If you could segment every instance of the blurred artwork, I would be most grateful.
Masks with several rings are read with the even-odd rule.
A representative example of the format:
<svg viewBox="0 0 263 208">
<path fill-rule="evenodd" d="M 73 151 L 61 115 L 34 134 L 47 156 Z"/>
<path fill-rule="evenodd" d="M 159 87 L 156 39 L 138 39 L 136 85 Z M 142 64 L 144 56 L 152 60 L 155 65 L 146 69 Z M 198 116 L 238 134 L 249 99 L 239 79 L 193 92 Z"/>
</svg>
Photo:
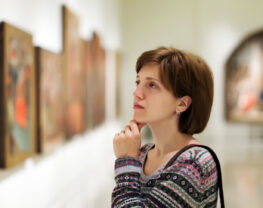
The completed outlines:
<svg viewBox="0 0 263 208">
<path fill-rule="evenodd" d="M 0 155 L 1 153 L 0 161 L 1 167 L 10 167 L 19 163 L 36 153 L 36 134 L 35 115 L 36 111 L 35 104 L 35 82 L 34 53 L 32 39 L 31 35 L 6 23 L 1 23 L 1 30 L 0 35 L 1 39 L 0 52 L 1 75 L 0 100 L 0 112 L 1 117 L 0 121 L 1 131 Z"/>
<path fill-rule="evenodd" d="M 66 86 L 66 110 L 65 108 L 66 116 L 66 137 L 69 138 L 84 131 L 84 107 L 83 94 L 85 93 L 82 80 L 84 75 L 81 69 L 80 64 L 79 44 L 78 25 L 78 17 L 74 14 L 65 6 L 63 6 L 63 68 L 65 71 L 64 79 Z"/>
<path fill-rule="evenodd" d="M 93 120 L 92 122 L 93 114 L 93 108 L 92 104 L 93 98 L 92 99 L 93 93 L 93 86 L 92 82 L 93 80 L 92 76 L 94 65 L 93 56 L 91 48 L 91 41 L 83 40 L 85 39 L 80 39 L 80 59 L 81 70 L 83 71 L 84 77 L 83 75 L 84 81 L 83 87 L 84 89 L 84 102 L 85 108 L 84 117 L 85 129 L 90 130 L 92 129 L 93 125 Z"/>
<path fill-rule="evenodd" d="M 37 94 L 36 92 L 37 100 L 37 122 L 38 126 L 37 130 L 38 136 L 38 152 L 50 152 L 63 143 L 64 139 L 64 129 L 65 131 L 64 122 L 65 109 L 64 100 L 65 100 L 64 91 L 65 85 L 64 87 L 62 77 L 61 56 L 58 54 L 56 54 L 41 48 L 37 47 L 36 50 L 36 60 Z"/>
<path fill-rule="evenodd" d="M 120 69 L 121 65 L 120 63 L 121 57 L 119 52 L 116 52 L 115 59 L 115 64 L 116 68 L 115 66 L 116 71 L 115 72 L 116 88 L 116 118 L 119 118 L 121 113 L 121 109 L 120 111 L 121 105 L 121 95 L 120 88 L 121 84 L 120 81 L 121 71 Z"/>
<path fill-rule="evenodd" d="M 263 122 L 263 31 L 246 39 L 233 53 L 227 62 L 226 67 L 226 72 L 225 76 L 226 82 L 226 86 L 225 90 L 226 96 L 226 116 L 227 120 L 245 122 Z"/>
<path fill-rule="evenodd" d="M 99 125 L 103 123 L 105 119 L 105 68 L 106 54 L 105 50 L 102 46 L 101 44 L 99 35 L 95 33 L 93 33 L 93 37 L 91 41 L 92 61 L 92 68 L 90 76 L 92 79 L 91 85 L 92 84 L 91 90 L 92 98 L 92 122 L 94 127 Z"/>
</svg>

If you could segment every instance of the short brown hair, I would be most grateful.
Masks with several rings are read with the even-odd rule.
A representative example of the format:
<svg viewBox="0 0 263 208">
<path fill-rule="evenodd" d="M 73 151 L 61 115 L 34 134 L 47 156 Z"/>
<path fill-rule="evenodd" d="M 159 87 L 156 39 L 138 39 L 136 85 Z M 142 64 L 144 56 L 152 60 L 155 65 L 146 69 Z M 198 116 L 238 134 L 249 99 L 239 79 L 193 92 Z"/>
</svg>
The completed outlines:
<svg viewBox="0 0 263 208">
<path fill-rule="evenodd" d="M 159 65 L 159 73 L 161 81 L 165 88 L 172 92 L 175 97 L 179 98 L 187 95 L 191 97 L 192 102 L 188 109 L 181 114 L 179 120 L 179 125 L 178 127 L 180 132 L 192 135 L 203 131 L 207 124 L 210 116 L 213 100 L 213 75 L 207 63 L 200 57 L 191 53 L 170 47 L 160 47 L 156 49 L 144 52 L 137 60 L 136 67 L 137 74 L 143 66 L 150 63 Z"/>
</svg>

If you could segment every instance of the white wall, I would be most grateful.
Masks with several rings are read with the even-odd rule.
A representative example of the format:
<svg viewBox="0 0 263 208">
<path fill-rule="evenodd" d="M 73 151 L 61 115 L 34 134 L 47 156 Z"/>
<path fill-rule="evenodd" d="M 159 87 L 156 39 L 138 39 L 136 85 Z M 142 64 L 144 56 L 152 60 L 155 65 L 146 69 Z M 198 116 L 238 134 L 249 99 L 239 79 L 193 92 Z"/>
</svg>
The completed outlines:
<svg viewBox="0 0 263 208">
<path fill-rule="evenodd" d="M 120 38 L 118 12 L 118 4 L 116 0 L 106 1 L 108 0 L 25 0 L 21 1 L 17 0 L 0 0 L 0 21 L 7 21 L 7 22 L 25 30 L 33 35 L 33 40 L 34 44 L 59 53 L 62 49 L 62 12 L 61 5 L 64 4 L 68 6 L 73 12 L 79 16 L 79 33 L 82 38 L 89 38 L 94 30 L 98 32 L 102 39 L 104 46 L 108 49 L 114 50 L 120 48 Z"/>
<path fill-rule="evenodd" d="M 79 16 L 79 33 L 81 37 L 86 39 L 90 37 L 93 31 L 97 31 L 101 38 L 102 43 L 107 50 L 112 52 L 107 53 L 106 87 L 107 91 L 106 101 L 107 105 L 106 108 L 107 120 L 103 125 L 91 132 L 88 132 L 82 135 L 78 135 L 66 144 L 60 147 L 51 154 L 38 156 L 28 159 L 23 163 L 9 170 L 0 170 L 0 207 L 3 208 L 31 208 L 74 207 L 78 208 L 87 207 L 110 207 L 110 200 L 113 183 L 114 156 L 112 143 L 112 139 L 115 133 L 121 129 L 117 122 L 113 122 L 114 117 L 115 97 L 110 96 L 114 91 L 114 84 L 110 80 L 114 79 L 114 57 L 113 51 L 118 49 L 121 45 L 118 14 L 119 10 L 117 0 L 16 0 L 0 0 L 0 21 L 5 21 L 32 34 L 34 44 L 54 52 L 61 52 L 62 48 L 62 4 L 68 6 L 73 12 Z"/>
<path fill-rule="evenodd" d="M 132 0 L 120 1 L 121 15 L 121 29 L 123 43 L 122 48 L 124 56 L 124 61 L 122 67 L 124 71 L 122 75 L 123 80 L 122 87 L 122 112 L 124 113 L 122 121 L 125 123 L 132 117 L 132 104 L 133 98 L 132 93 L 135 88 L 135 65 L 137 57 L 144 51 L 155 48 L 161 45 L 172 46 L 194 52 L 204 57 L 212 69 L 214 74 L 215 91 L 214 103 L 210 121 L 206 130 L 198 137 L 213 139 L 218 143 L 225 142 L 234 142 L 241 141 L 248 142 L 249 132 L 255 128 L 240 124 L 228 124 L 224 119 L 224 66 L 226 59 L 232 51 L 247 34 L 262 28 L 263 9 L 263 1 L 236 0 L 232 1 L 223 0 L 219 1 L 213 0 L 202 0 L 198 1 L 194 0 Z"/>
</svg>

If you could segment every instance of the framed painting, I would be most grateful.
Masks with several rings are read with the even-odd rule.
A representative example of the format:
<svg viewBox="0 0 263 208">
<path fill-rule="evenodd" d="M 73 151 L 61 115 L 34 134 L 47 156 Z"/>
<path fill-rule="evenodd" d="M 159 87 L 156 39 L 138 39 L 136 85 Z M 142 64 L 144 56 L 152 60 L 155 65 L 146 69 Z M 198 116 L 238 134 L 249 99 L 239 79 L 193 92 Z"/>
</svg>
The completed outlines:
<svg viewBox="0 0 263 208">
<path fill-rule="evenodd" d="M 11 167 L 23 161 L 27 158 L 33 156 L 36 152 L 36 120 L 35 116 L 36 114 L 35 91 L 35 74 L 34 49 L 31 35 L 19 29 L 4 22 L 0 23 L 0 65 L 1 63 L 0 72 L 1 70 L 0 81 L 1 86 L 0 89 L 0 150 L 1 157 L 0 158 L 0 167 Z"/>
<path fill-rule="evenodd" d="M 263 123 L 263 31 L 262 31 L 250 36 L 243 41 L 234 51 L 228 60 L 226 64 L 226 69 L 225 78 L 226 82 L 225 89 L 226 101 L 225 105 L 226 113 L 226 119 L 230 121 L 244 122 L 259 123 Z"/>
<path fill-rule="evenodd" d="M 121 76 L 120 78 L 121 74 L 121 67 L 120 60 L 121 62 L 121 57 L 119 52 L 115 52 L 115 72 L 116 88 L 116 118 L 119 118 L 120 117 L 121 101 L 121 95 L 120 88 L 121 84 L 120 82 Z"/>
<path fill-rule="evenodd" d="M 66 127 L 65 131 L 66 133 L 66 137 L 69 138 L 84 131 L 84 106 L 83 95 L 85 92 L 83 86 L 83 72 L 80 66 L 80 58 L 78 27 L 78 17 L 65 6 L 63 6 L 63 54 L 62 54 L 64 74 L 64 81 L 66 85 L 66 110 Z"/>
<path fill-rule="evenodd" d="M 93 88 L 94 90 L 93 83 L 92 73 L 93 71 L 93 56 L 91 48 L 91 41 L 88 41 L 80 38 L 80 56 L 81 60 L 80 61 L 81 69 L 83 72 L 84 76 L 84 82 L 83 86 L 84 90 L 84 117 L 85 129 L 88 130 L 92 129 L 93 125 L 93 120 L 92 122 L 93 114 L 92 104 L 93 96 Z"/>
<path fill-rule="evenodd" d="M 105 68 L 106 54 L 105 50 L 102 46 L 101 44 L 99 35 L 94 32 L 93 35 L 91 46 L 91 48 L 93 56 L 93 61 L 92 78 L 93 82 L 92 87 L 93 85 L 92 92 L 93 96 L 92 97 L 93 114 L 92 115 L 93 126 L 97 126 L 103 123 L 105 119 Z"/>
<path fill-rule="evenodd" d="M 65 129 L 64 125 L 65 107 L 64 85 L 62 77 L 63 73 L 61 63 L 61 55 L 57 54 L 41 48 L 36 46 L 35 50 L 36 58 L 36 88 L 37 110 L 37 134 L 38 142 L 37 149 L 39 153 L 43 152 L 46 153 L 50 152 L 63 143 L 65 135 L 64 134 Z"/>
</svg>

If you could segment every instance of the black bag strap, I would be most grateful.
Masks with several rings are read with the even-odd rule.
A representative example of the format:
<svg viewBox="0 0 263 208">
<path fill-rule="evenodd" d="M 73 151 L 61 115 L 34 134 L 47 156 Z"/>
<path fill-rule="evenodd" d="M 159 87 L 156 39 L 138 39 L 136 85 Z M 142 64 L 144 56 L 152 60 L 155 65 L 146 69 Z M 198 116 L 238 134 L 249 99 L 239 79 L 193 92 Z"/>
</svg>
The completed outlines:
<svg viewBox="0 0 263 208">
<path fill-rule="evenodd" d="M 208 150 L 211 154 L 216 164 L 218 175 L 218 185 L 220 198 L 221 208 L 225 208 L 224 197 L 223 191 L 222 176 L 221 168 L 219 160 L 215 152 L 209 147 L 204 145 L 195 144 L 191 144 L 186 146 L 176 153 L 167 164 L 164 169 L 165 169 L 171 165 L 172 165 L 174 161 L 178 158 L 178 156 L 188 149 L 194 147 L 202 147 Z"/>
</svg>

